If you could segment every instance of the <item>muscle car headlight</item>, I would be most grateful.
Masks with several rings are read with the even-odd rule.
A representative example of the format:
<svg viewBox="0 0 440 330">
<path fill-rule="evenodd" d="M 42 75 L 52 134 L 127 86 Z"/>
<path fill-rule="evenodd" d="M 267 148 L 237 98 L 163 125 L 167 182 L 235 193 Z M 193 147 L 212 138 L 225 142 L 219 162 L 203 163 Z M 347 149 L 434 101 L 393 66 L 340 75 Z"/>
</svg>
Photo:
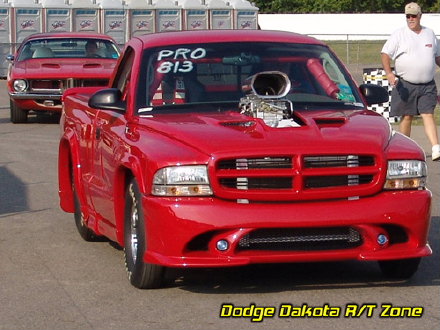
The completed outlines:
<svg viewBox="0 0 440 330">
<path fill-rule="evenodd" d="M 163 168 L 157 171 L 153 179 L 152 194 L 158 196 L 205 196 L 212 195 L 212 191 L 209 182 L 207 171 L 207 167 L 203 165 L 197 165 L 193 166 L 176 166 Z"/>
<path fill-rule="evenodd" d="M 17 92 L 23 92 L 27 90 L 28 86 L 27 81 L 22 79 L 17 79 L 19 80 L 15 80 L 13 83 L 14 90 Z"/>
<path fill-rule="evenodd" d="M 392 190 L 405 189 L 421 189 L 425 187 L 426 183 L 427 167 L 425 162 L 416 160 L 397 160 L 393 161 L 388 162 L 387 178 L 384 187 L 386 189 Z"/>
</svg>

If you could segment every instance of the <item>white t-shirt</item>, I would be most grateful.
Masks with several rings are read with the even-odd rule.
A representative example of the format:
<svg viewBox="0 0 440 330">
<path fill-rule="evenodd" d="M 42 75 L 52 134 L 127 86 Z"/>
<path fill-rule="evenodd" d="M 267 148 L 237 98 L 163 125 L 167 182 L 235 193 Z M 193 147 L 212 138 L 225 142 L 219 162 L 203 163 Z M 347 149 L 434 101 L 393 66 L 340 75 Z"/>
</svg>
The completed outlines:
<svg viewBox="0 0 440 330">
<path fill-rule="evenodd" d="M 436 65 L 435 61 L 435 57 L 440 56 L 440 45 L 434 33 L 431 29 L 422 26 L 422 30 L 418 33 L 413 32 L 407 25 L 393 32 L 382 48 L 382 53 L 388 54 L 394 61 L 396 75 L 409 82 L 414 83 L 426 83 L 432 81 L 434 77 Z"/>
</svg>

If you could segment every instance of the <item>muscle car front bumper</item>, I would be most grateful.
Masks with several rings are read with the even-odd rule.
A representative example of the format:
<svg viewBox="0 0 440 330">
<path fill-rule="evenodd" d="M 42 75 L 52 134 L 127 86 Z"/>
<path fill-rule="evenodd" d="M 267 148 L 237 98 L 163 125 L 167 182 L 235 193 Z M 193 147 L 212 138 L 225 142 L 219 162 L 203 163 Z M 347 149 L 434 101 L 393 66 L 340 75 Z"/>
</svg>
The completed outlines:
<svg viewBox="0 0 440 330">
<path fill-rule="evenodd" d="M 14 100 L 21 109 L 27 110 L 46 111 L 50 111 L 61 112 L 62 108 L 61 98 L 62 96 L 61 94 L 35 93 L 13 93 L 9 93 L 10 98 Z"/>
</svg>

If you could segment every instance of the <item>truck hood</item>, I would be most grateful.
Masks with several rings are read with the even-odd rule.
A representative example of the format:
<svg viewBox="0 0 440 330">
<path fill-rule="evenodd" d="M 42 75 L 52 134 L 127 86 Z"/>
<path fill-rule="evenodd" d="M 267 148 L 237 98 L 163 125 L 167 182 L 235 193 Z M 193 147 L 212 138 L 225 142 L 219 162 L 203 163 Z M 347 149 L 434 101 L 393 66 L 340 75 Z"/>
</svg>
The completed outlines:
<svg viewBox="0 0 440 330">
<path fill-rule="evenodd" d="M 212 157 L 225 157 L 238 154 L 244 155 L 279 154 L 350 154 L 381 154 L 388 144 L 391 136 L 391 128 L 387 121 L 379 114 L 366 110 L 330 111 L 307 111 L 296 111 L 300 123 L 300 127 L 273 128 L 266 125 L 261 119 L 248 117 L 232 111 L 220 113 L 169 114 L 140 117 L 140 126 L 157 132 L 191 147 Z"/>
<path fill-rule="evenodd" d="M 32 79 L 68 78 L 109 78 L 117 61 L 112 59 L 95 59 L 73 58 L 60 59 L 32 59 L 15 63 L 12 71 L 13 79 L 23 78 Z"/>
</svg>

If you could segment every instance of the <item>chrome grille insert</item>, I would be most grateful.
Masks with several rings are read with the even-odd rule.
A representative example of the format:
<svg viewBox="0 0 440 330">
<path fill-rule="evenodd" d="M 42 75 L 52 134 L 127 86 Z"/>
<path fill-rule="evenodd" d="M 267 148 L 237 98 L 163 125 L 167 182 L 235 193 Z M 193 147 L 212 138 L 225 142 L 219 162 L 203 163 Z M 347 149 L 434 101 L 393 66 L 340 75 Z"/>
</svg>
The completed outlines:
<svg viewBox="0 0 440 330">
<path fill-rule="evenodd" d="M 226 178 L 220 180 L 221 185 L 228 188 L 234 188 L 242 190 L 251 189 L 291 189 L 293 185 L 292 177 L 269 177 L 253 178 L 239 177 L 237 178 Z"/>
<path fill-rule="evenodd" d="M 329 187 L 348 186 L 352 186 L 356 185 L 370 183 L 374 177 L 371 175 L 344 175 L 340 176 L 315 176 L 306 178 L 304 188 L 322 188 Z"/>
<path fill-rule="evenodd" d="M 263 157 L 261 158 L 246 158 L 230 159 L 222 160 L 218 163 L 217 168 L 220 169 L 275 169 L 282 168 L 287 169 L 292 168 L 292 157 Z"/>
<path fill-rule="evenodd" d="M 319 168 L 342 167 L 349 167 L 370 166 L 374 166 L 374 158 L 370 156 L 344 155 L 336 155 L 334 156 L 331 155 L 327 156 L 308 156 L 304 157 L 304 168 Z"/>
</svg>

